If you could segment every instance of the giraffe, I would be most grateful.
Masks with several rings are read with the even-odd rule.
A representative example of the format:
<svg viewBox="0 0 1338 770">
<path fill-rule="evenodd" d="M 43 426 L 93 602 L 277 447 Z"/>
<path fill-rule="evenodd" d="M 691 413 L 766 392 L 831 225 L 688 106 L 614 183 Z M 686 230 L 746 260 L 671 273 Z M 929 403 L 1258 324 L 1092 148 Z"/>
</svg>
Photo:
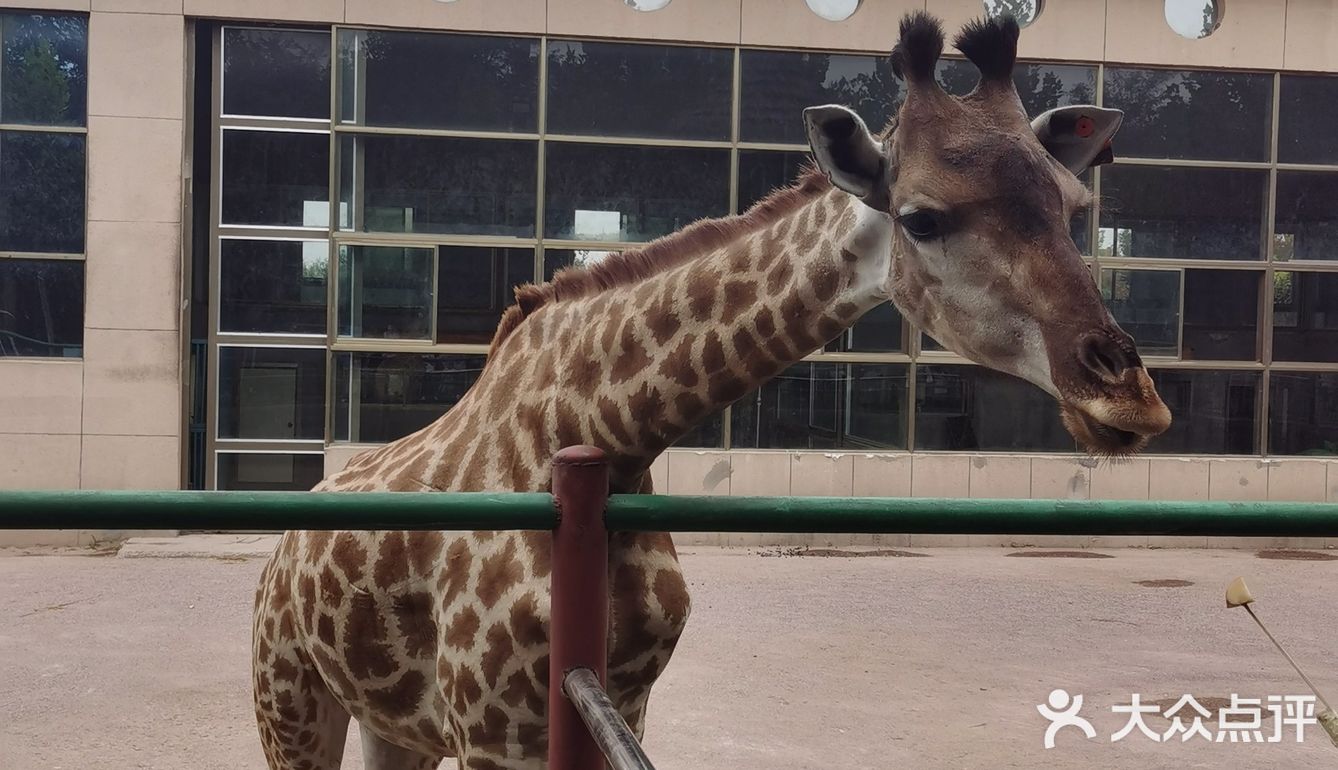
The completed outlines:
<svg viewBox="0 0 1338 770">
<path fill-rule="evenodd" d="M 692 427 L 834 338 L 867 311 L 888 300 L 949 348 L 985 365 L 1027 379 L 1053 395 L 1074 438 L 1093 453 L 1131 454 L 1169 426 L 1170 414 L 1155 391 L 1132 340 L 1110 317 L 1069 233 L 1069 220 L 1091 197 L 1074 174 L 1108 159 L 1120 113 L 1089 106 L 1056 109 L 1028 122 L 1011 80 L 1019 29 L 1009 17 L 967 24 L 953 42 L 980 69 L 980 85 L 966 97 L 949 96 L 933 79 L 945 40 L 938 20 L 918 11 L 904 18 L 891 59 L 909 94 L 888 127 L 875 136 L 852 110 L 828 104 L 803 111 L 815 166 L 740 216 L 700 222 L 648 245 L 517 290 L 517 303 L 503 315 L 479 380 L 449 413 L 412 435 L 358 456 L 315 488 L 324 491 L 548 491 L 550 458 L 563 446 L 591 443 L 610 455 L 612 492 L 650 492 L 648 469 L 654 458 Z M 433 768 L 450 756 L 464 769 L 542 768 L 546 759 L 547 633 L 550 536 L 543 532 L 286 532 L 262 573 L 255 606 L 253 641 L 255 703 L 263 749 L 273 770 L 332 770 L 339 767 L 350 717 L 358 721 L 369 770 Z M 619 533 L 610 536 L 609 694 L 635 732 L 642 733 L 650 687 L 664 669 L 687 621 L 691 600 L 669 535 Z"/>
</svg>

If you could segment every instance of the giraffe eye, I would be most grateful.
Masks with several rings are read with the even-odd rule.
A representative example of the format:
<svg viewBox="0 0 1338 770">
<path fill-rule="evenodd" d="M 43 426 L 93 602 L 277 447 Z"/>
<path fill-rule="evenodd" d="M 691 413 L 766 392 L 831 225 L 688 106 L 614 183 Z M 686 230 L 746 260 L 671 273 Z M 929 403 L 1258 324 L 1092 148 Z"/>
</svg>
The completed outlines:
<svg viewBox="0 0 1338 770">
<path fill-rule="evenodd" d="M 898 217 L 898 221 L 909 236 L 913 239 L 918 241 L 934 239 L 943 235 L 943 216 L 940 212 L 930 209 L 919 209 Z"/>
</svg>

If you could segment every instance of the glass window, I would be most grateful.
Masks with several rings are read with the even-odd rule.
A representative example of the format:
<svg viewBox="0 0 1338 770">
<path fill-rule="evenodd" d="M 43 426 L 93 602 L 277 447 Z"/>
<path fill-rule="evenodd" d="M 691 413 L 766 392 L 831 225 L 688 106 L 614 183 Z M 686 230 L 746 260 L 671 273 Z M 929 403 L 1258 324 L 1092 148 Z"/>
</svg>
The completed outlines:
<svg viewBox="0 0 1338 770">
<path fill-rule="evenodd" d="M 1167 23 L 1176 34 L 1187 39 L 1194 40 L 1201 39 L 1209 36 L 1221 25 L 1224 11 L 1219 7 L 1219 0 L 1164 0 L 1164 16 Z"/>
<path fill-rule="evenodd" d="M 1277 271 L 1274 276 L 1273 357 L 1276 361 L 1301 361 L 1338 362 L 1338 273 L 1317 273 L 1293 271 Z"/>
<path fill-rule="evenodd" d="M 82 356 L 84 288 L 84 266 L 82 262 L 67 260 L 46 260 L 0 259 L 0 356 L 61 357 L 77 357 Z"/>
<path fill-rule="evenodd" d="M 736 448 L 900 449 L 906 446 L 906 418 L 907 364 L 844 364 L 800 362 L 734 404 L 731 411 L 731 445 Z"/>
<path fill-rule="evenodd" d="M 553 41 L 548 45 L 548 71 L 547 132 L 584 135 L 716 140 L 730 140 L 733 63 L 732 49 L 620 43 Z"/>
<path fill-rule="evenodd" d="M 915 449 L 920 450 L 1056 451 L 1073 451 L 1076 445 L 1063 426 L 1056 401 L 1042 390 L 1018 378 L 973 365 L 921 365 L 917 368 L 916 385 Z"/>
<path fill-rule="evenodd" d="M 1153 369 L 1149 373 L 1159 394 L 1170 410 L 1173 417 L 1172 425 L 1166 432 L 1152 439 L 1146 451 L 1158 454 L 1251 454 L 1257 452 L 1257 411 L 1261 378 L 1259 372 Z"/>
<path fill-rule="evenodd" d="M 1258 360 L 1258 323 L 1262 272 L 1235 270 L 1209 270 L 1189 269 L 1184 272 L 1183 320 L 1181 358 L 1185 360 Z"/>
<path fill-rule="evenodd" d="M 1338 131 L 1333 130 L 1338 123 L 1338 77 L 1282 74 L 1280 82 L 1280 108 L 1278 132 L 1278 161 L 1294 163 L 1338 163 Z"/>
<path fill-rule="evenodd" d="M 308 491 L 324 479 L 324 455 L 319 453 L 252 453 L 218 452 L 217 459 L 216 489 L 222 490 L 265 491 Z"/>
<path fill-rule="evenodd" d="M 353 167 L 345 167 L 344 190 L 361 194 L 364 207 L 361 229 L 377 232 L 453 233 L 533 237 L 536 217 L 538 143 L 533 141 L 378 135 L 344 138 L 343 152 L 351 157 L 355 140 L 363 158 L 364 177 L 360 180 L 352 179 Z"/>
<path fill-rule="evenodd" d="M 1116 165 L 1103 170 L 1098 252 L 1099 256 L 1261 260 L 1262 256 L 1263 215 L 1268 171 L 1209 168 L 1166 168 Z"/>
<path fill-rule="evenodd" d="M 341 120 L 371 126 L 532 132 L 537 130 L 539 40 L 534 39 L 375 30 L 340 30 Z"/>
<path fill-rule="evenodd" d="M 218 437 L 228 439 L 321 440 L 324 436 L 326 350 L 322 349 L 220 346 L 218 353 Z"/>
<path fill-rule="evenodd" d="M 1272 372 L 1270 376 L 1269 453 L 1277 455 L 1305 455 L 1328 456 L 1338 455 L 1338 373 L 1292 372 Z"/>
<path fill-rule="evenodd" d="M 738 212 L 744 212 L 774 191 L 794 184 L 800 174 L 811 161 L 811 155 L 807 152 L 786 151 L 740 150 L 738 164 Z"/>
<path fill-rule="evenodd" d="M 729 212 L 729 150 L 574 144 L 551 142 L 546 147 L 545 231 L 548 237 L 579 240 L 646 241 L 678 230 L 697 219 L 723 216 Z"/>
<path fill-rule="evenodd" d="M 329 136 L 323 133 L 228 130 L 223 132 L 222 149 L 222 223 L 232 225 L 255 225 L 325 227 L 329 225 Z"/>
<path fill-rule="evenodd" d="M 1265 161 L 1269 160 L 1272 89 L 1272 74 L 1217 71 L 1194 71 L 1108 67 L 1105 72 L 1104 106 L 1124 110 L 1124 119 L 1114 144 L 1116 156 L 1237 161 Z"/>
<path fill-rule="evenodd" d="M 677 441 L 674 446 L 680 448 L 723 448 L 723 412 L 717 412 L 704 420 Z M 663 489 L 658 491 L 663 493 Z"/>
<path fill-rule="evenodd" d="M 515 286 L 533 282 L 535 265 L 533 249 L 517 249 L 457 246 L 440 246 L 438 250 L 437 313 L 437 341 L 444 343 L 464 343 L 487 344 L 491 341 L 502 312 L 514 302 Z"/>
<path fill-rule="evenodd" d="M 327 329 L 327 298 L 328 244 L 323 241 L 278 241 L 223 239 L 220 245 L 220 285 L 219 330 L 225 332 L 293 334 L 325 334 Z"/>
<path fill-rule="evenodd" d="M 865 352 L 872 353 L 901 351 L 903 347 L 903 318 L 891 302 L 884 302 L 871 310 L 823 348 L 828 352 Z"/>
<path fill-rule="evenodd" d="M 458 402 L 476 381 L 485 363 L 484 355 L 438 355 L 379 353 L 337 354 L 335 385 L 335 439 L 341 441 L 373 443 L 397 440 L 430 424 Z"/>
<path fill-rule="evenodd" d="M 228 27 L 223 30 L 223 114 L 295 118 L 328 119 L 330 112 L 330 32 Z"/>
<path fill-rule="evenodd" d="M 0 131 L 0 251 L 68 253 L 82 253 L 85 249 L 85 160 L 86 136 L 78 134 Z"/>
<path fill-rule="evenodd" d="M 1276 217 L 1273 258 L 1278 261 L 1303 260 L 1338 260 L 1338 174 L 1280 171 L 1277 176 Z"/>
<path fill-rule="evenodd" d="M 894 114 L 901 97 L 901 83 L 893 74 L 890 57 L 760 50 L 743 50 L 741 54 L 740 139 L 745 141 L 807 144 L 801 112 L 805 107 L 824 104 L 843 104 L 855 109 L 874 132 L 882 130 Z"/>
<path fill-rule="evenodd" d="M 338 307 L 339 335 L 361 338 L 408 339 L 430 339 L 434 255 L 432 248 L 414 248 L 340 245 Z"/>
<path fill-rule="evenodd" d="M 1102 298 L 1117 323 L 1134 338 L 1141 355 L 1162 356 L 1176 356 L 1179 352 L 1181 275 L 1179 271 L 1158 270 L 1102 269 L 1100 287 Z"/>
<path fill-rule="evenodd" d="M 558 270 L 572 266 L 585 267 L 595 263 L 615 252 L 608 251 L 584 250 L 544 249 L 544 281 L 550 281 Z"/>
<path fill-rule="evenodd" d="M 0 13 L 0 123 L 83 126 L 86 120 L 87 84 L 87 18 L 78 16 Z"/>
</svg>

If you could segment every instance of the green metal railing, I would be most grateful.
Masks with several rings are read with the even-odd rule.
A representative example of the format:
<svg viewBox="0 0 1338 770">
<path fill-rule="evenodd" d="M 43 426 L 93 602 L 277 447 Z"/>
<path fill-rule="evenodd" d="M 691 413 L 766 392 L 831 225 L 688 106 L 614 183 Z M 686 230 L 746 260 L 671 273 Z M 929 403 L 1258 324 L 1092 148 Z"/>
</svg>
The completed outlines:
<svg viewBox="0 0 1338 770">
<path fill-rule="evenodd" d="M 965 534 L 1287 536 L 1338 537 L 1338 503 L 1165 501 L 1088 501 L 993 499 L 768 497 L 708 497 L 613 495 L 607 500 L 606 528 L 617 531 L 660 531 Z M 291 529 L 548 530 L 556 524 L 551 495 L 530 493 L 378 493 L 242 492 L 0 491 L 0 529 L 199 529 L 222 530 Z"/>
</svg>

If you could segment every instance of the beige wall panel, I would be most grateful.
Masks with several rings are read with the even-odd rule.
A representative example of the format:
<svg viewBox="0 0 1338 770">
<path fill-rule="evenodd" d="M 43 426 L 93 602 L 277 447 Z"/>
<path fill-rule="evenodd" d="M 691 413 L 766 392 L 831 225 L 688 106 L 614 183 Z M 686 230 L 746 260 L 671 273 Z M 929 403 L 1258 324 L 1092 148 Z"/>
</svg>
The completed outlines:
<svg viewBox="0 0 1338 770">
<path fill-rule="evenodd" d="M 1221 27 L 1206 39 L 1189 40 L 1176 34 L 1165 21 L 1163 0 L 1112 0 L 1106 4 L 1106 61 L 1145 64 L 1254 68 L 1280 68 L 1283 64 L 1283 55 L 1286 0 L 1237 0 L 1230 2 Z"/>
<path fill-rule="evenodd" d="M 731 454 L 722 451 L 712 452 L 686 451 L 670 451 L 665 454 L 668 464 L 667 494 L 697 495 L 729 495 L 731 487 Z"/>
<path fill-rule="evenodd" d="M 169 223 L 107 222 L 91 221 L 88 226 L 87 289 L 85 325 L 92 328 L 118 329 L 175 330 L 179 319 L 181 250 L 179 225 Z"/>
<path fill-rule="evenodd" d="M 0 360 L 0 433 L 77 434 L 81 432 L 81 411 L 83 380 L 83 362 L 77 359 L 25 360 Z"/>
<path fill-rule="evenodd" d="M 6 10 L 47 10 L 70 11 L 90 11 L 90 0 L 10 0 L 5 5 Z"/>
<path fill-rule="evenodd" d="M 1338 72 L 1338 4 L 1331 0 L 1288 0 L 1286 22 L 1286 47 L 1284 53 L 1284 65 L 1287 69 Z"/>
<path fill-rule="evenodd" d="M 184 0 L 184 13 L 188 16 L 198 16 L 231 19 L 245 19 L 289 21 L 343 22 L 345 0 L 258 0 Z"/>
<path fill-rule="evenodd" d="M 854 458 L 852 495 L 860 497 L 911 497 L 912 461 L 910 454 L 856 454 Z"/>
<path fill-rule="evenodd" d="M 461 0 L 451 3 L 443 3 L 436 0 L 346 0 L 346 23 L 402 27 L 419 29 L 475 30 L 497 32 L 543 34 L 545 22 L 545 0 Z M 563 4 L 570 4 L 569 0 L 564 0 Z"/>
<path fill-rule="evenodd" d="M 790 486 L 789 494 L 795 496 L 817 496 L 848 497 L 853 494 L 854 455 L 813 452 L 797 452 L 791 455 Z"/>
<path fill-rule="evenodd" d="M 1036 22 L 1021 31 L 1018 56 L 1027 58 L 1100 61 L 1104 49 L 1106 0 L 1053 0 L 1045 4 L 1044 12 Z M 943 21 L 949 43 L 946 49 L 951 49 L 951 40 L 967 21 L 984 17 L 983 4 L 980 0 L 928 0 L 928 10 Z"/>
<path fill-rule="evenodd" d="M 1327 487 L 1328 487 L 1327 498 L 1327 502 L 1338 502 L 1338 462 L 1329 463 L 1327 474 L 1328 478 Z"/>
<path fill-rule="evenodd" d="M 344 469 L 348 462 L 363 452 L 376 448 L 377 445 L 345 444 L 335 444 L 326 447 L 324 455 L 324 475 L 327 477 Z"/>
<path fill-rule="evenodd" d="M 180 222 L 183 122 L 178 120 L 94 116 L 89 119 L 89 181 L 88 220 L 108 221 Z"/>
<path fill-rule="evenodd" d="M 80 435 L 0 434 L 0 489 L 78 489 L 80 470 Z"/>
<path fill-rule="evenodd" d="M 738 43 L 740 26 L 740 0 L 675 0 L 663 9 L 652 12 L 636 11 L 621 0 L 549 0 L 547 24 L 549 35 L 612 37 L 635 39 L 670 40 L 732 44 Z M 350 9 L 355 1 L 364 2 L 368 0 L 350 0 Z M 775 0 L 769 0 L 769 4 L 777 4 Z"/>
<path fill-rule="evenodd" d="M 968 496 L 974 498 L 1014 498 L 1027 499 L 1032 496 L 1031 483 L 1031 458 L 1021 457 L 979 455 L 970 458 L 969 481 Z"/>
<path fill-rule="evenodd" d="M 1082 458 L 1040 457 L 1032 457 L 1031 462 L 1031 496 L 1037 499 L 1089 499 L 1091 486 L 1091 469 L 1082 463 Z"/>
<path fill-rule="evenodd" d="M 729 494 L 737 496 L 784 496 L 791 494 L 791 453 L 781 451 L 773 452 L 735 451 L 730 453 L 731 468 Z"/>
<path fill-rule="evenodd" d="M 183 17 L 177 15 L 114 13 L 93 13 L 90 18 L 88 111 L 90 115 L 181 119 L 184 113 L 185 34 Z"/>
<path fill-rule="evenodd" d="M 907 12 L 925 7 L 923 0 L 865 0 L 857 12 L 843 22 L 827 21 L 813 13 L 802 0 L 742 0 L 742 44 L 864 51 L 889 53 L 897 41 L 899 21 Z"/>
<path fill-rule="evenodd" d="M 938 497 L 947 498 L 967 496 L 969 489 L 970 457 L 963 455 L 912 455 L 912 479 L 911 494 L 915 497 Z"/>
<path fill-rule="evenodd" d="M 181 484 L 181 440 L 175 436 L 102 436 L 90 435 L 84 437 L 82 444 L 81 489 L 179 489 Z"/>
<path fill-rule="evenodd" d="M 1209 484 L 1210 500 L 1245 501 L 1266 500 L 1268 496 L 1268 465 L 1261 459 L 1215 459 L 1211 462 Z"/>
<path fill-rule="evenodd" d="M 1124 499 L 1143 500 L 1149 498 L 1149 460 L 1145 458 L 1135 458 L 1130 460 L 1104 461 L 1092 470 L 1091 499 L 1100 499 L 1115 500 Z"/>
<path fill-rule="evenodd" d="M 668 486 L 668 461 L 666 455 L 662 454 L 655 459 L 652 464 L 649 472 L 653 492 L 657 494 L 664 494 Z"/>
<path fill-rule="evenodd" d="M 175 332 L 107 330 L 88 329 L 85 338 L 84 432 L 91 434 L 150 436 L 180 436 L 180 369 L 178 336 Z"/>
<path fill-rule="evenodd" d="M 1204 459 L 1160 458 L 1149 458 L 1150 469 L 1149 478 L 1149 499 L 1180 500 L 1209 500 L 1209 484 L 1210 460 Z"/>
<path fill-rule="evenodd" d="M 1270 501 L 1324 502 L 1326 498 L 1326 485 L 1329 467 L 1334 463 L 1322 460 L 1285 459 L 1270 461 L 1268 467 L 1268 485 L 1267 496 Z"/>
<path fill-rule="evenodd" d="M 162 14 L 169 14 L 179 16 L 183 14 L 184 0 L 92 0 L 92 12 L 99 12 Z"/>
</svg>

